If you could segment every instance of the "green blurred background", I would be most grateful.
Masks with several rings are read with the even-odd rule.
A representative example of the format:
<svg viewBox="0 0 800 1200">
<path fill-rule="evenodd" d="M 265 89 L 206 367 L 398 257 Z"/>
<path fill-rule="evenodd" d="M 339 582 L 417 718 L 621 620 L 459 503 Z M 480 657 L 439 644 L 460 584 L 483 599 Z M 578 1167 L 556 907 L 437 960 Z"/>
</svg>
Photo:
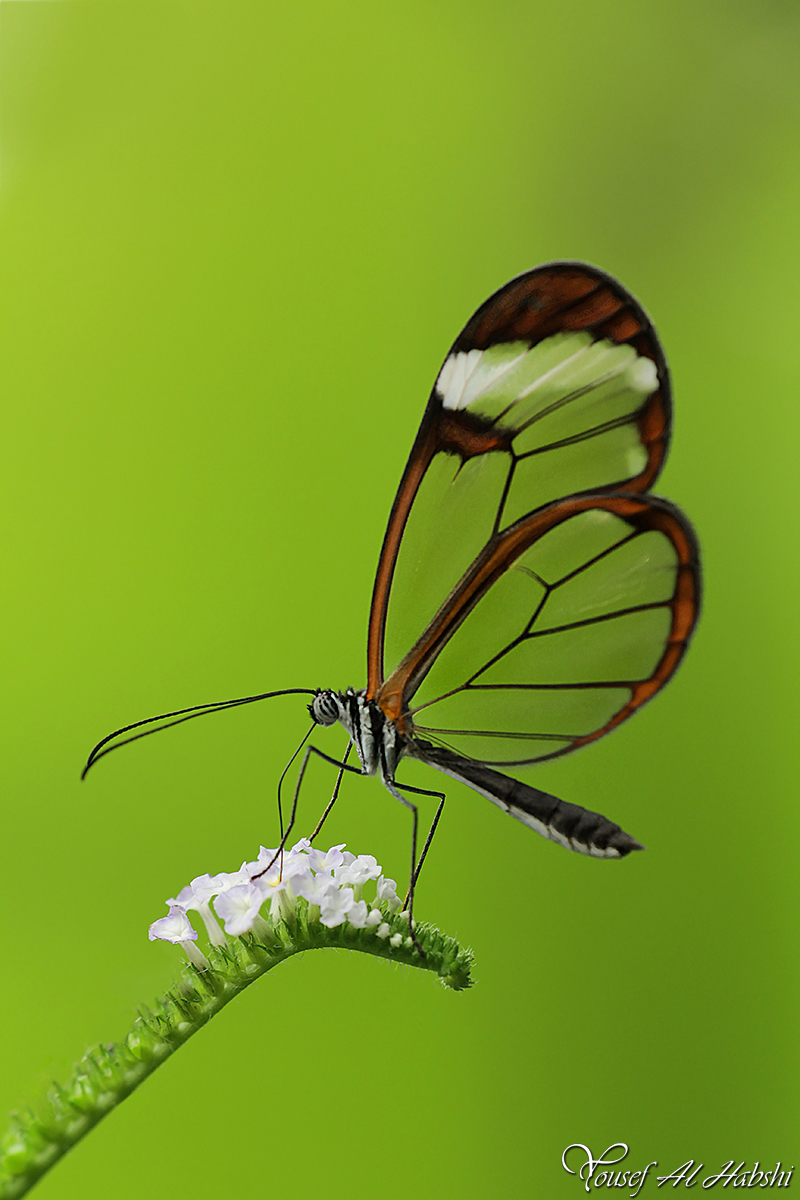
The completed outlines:
<svg viewBox="0 0 800 1200">
<path fill-rule="evenodd" d="M 171 983 L 179 952 L 145 937 L 165 898 L 199 872 L 233 869 L 275 837 L 274 781 L 307 724 L 302 698 L 279 700 L 191 724 L 106 759 L 83 786 L 77 776 L 90 745 L 115 726 L 165 709 L 280 687 L 363 685 L 370 582 L 393 493 L 440 359 L 471 310 L 510 276 L 551 257 L 586 258 L 618 276 L 652 312 L 672 363 L 677 416 L 672 455 L 659 487 L 697 523 L 706 558 L 706 606 L 694 648 L 668 691 L 610 739 L 537 773 L 539 785 L 612 816 L 650 848 L 622 864 L 588 860 L 543 842 L 455 783 L 418 900 L 419 912 L 475 947 L 479 985 L 467 995 L 444 994 L 430 977 L 354 955 L 306 955 L 251 990 L 140 1090 L 40 1185 L 41 1199 L 256 1194 L 576 1198 L 583 1186 L 559 1165 L 566 1144 L 628 1142 L 630 1169 L 656 1159 L 663 1174 L 694 1157 L 714 1172 L 728 1158 L 792 1165 L 797 1148 L 798 526 L 800 167 L 800 9 L 788 0 L 569 0 L 249 3 L 190 0 L 9 3 L 0 4 L 0 385 L 2 389 L 2 952 L 0 1112 L 35 1096 L 92 1042 L 124 1036 L 136 1006 Z M 328 830 L 402 879 L 407 855 L 407 817 L 375 781 L 350 780 Z M 331 776 L 317 765 L 307 796 L 306 830 L 322 805 Z M 319 732 L 318 744 L 340 751 L 342 734 Z"/>
</svg>

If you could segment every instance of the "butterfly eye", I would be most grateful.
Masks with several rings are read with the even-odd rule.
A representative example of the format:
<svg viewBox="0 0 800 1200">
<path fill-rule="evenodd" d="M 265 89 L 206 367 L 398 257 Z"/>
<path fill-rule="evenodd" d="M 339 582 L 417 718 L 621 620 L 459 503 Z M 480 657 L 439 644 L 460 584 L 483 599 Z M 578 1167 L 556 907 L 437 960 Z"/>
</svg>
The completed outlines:
<svg viewBox="0 0 800 1200">
<path fill-rule="evenodd" d="M 334 692 L 330 691 L 321 691 L 316 694 L 312 704 L 308 706 L 310 716 L 318 725 L 329 726 L 333 724 L 339 719 L 340 711 L 338 701 Z"/>
</svg>

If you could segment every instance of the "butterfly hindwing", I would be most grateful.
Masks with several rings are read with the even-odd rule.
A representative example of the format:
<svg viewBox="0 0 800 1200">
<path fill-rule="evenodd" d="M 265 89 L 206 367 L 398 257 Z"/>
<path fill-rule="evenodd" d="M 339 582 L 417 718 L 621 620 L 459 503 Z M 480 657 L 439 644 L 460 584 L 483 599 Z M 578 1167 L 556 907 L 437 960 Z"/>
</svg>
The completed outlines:
<svg viewBox="0 0 800 1200">
<path fill-rule="evenodd" d="M 419 737 L 489 765 L 508 766 L 559 756 L 598 738 L 632 714 L 668 680 L 683 655 L 699 609 L 698 549 L 691 527 L 677 508 L 660 498 L 619 493 L 608 496 L 571 497 L 535 512 L 490 542 L 379 693 L 379 702 L 408 736 Z"/>
</svg>

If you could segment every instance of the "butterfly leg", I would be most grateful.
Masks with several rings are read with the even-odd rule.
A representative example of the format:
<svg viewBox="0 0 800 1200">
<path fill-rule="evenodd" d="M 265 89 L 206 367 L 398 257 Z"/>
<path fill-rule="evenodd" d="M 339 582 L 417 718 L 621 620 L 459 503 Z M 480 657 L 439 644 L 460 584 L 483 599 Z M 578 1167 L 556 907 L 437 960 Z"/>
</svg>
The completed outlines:
<svg viewBox="0 0 800 1200">
<path fill-rule="evenodd" d="M 269 870 L 275 861 L 282 853 L 289 833 L 293 823 L 296 810 L 299 791 L 299 784 L 302 780 L 309 751 L 305 754 L 298 777 L 298 784 L 295 791 L 289 828 L 284 832 L 282 801 L 282 787 L 286 776 L 292 764 L 302 748 L 315 729 L 317 723 L 313 723 L 307 732 L 285 766 L 278 781 L 277 794 L 277 802 L 280 832 L 280 842 L 275 854 L 265 870 L 259 873 L 259 876 Z"/>
<path fill-rule="evenodd" d="M 433 792 L 429 792 L 430 795 L 440 799 L 440 801 L 426 840 L 422 853 L 417 864 L 416 871 L 413 880 L 413 886 L 416 887 L 419 877 L 442 813 L 446 797 L 443 793 Z M 408 903 L 409 898 L 407 895 L 405 903 Z"/>
<path fill-rule="evenodd" d="M 424 959 L 425 955 L 415 936 L 413 928 L 413 885 L 416 873 L 416 856 L 418 825 L 418 808 L 414 803 L 402 795 L 395 784 L 384 776 L 383 782 L 389 792 L 412 813 L 412 834 L 410 884 L 408 896 L 407 910 L 410 937 L 420 956 Z M 404 790 L 418 792 L 418 790 L 405 785 Z"/>
<path fill-rule="evenodd" d="M 405 784 L 400 784 L 395 781 L 391 784 L 384 778 L 383 782 L 389 791 L 407 807 L 412 810 L 413 820 L 411 870 L 409 888 L 404 901 L 404 908 L 408 911 L 410 933 L 415 946 L 423 958 L 424 954 L 415 937 L 412 926 L 413 916 L 413 904 L 416 885 L 441 816 L 446 797 L 444 793 L 418 788 Z M 418 824 L 418 807 L 398 793 L 397 788 L 418 795 L 432 796 L 440 801 L 421 855 L 417 862 L 416 855 Z"/>
<path fill-rule="evenodd" d="M 289 821 L 284 832 L 280 798 L 280 787 L 291 763 L 303 744 L 300 745 L 281 776 L 278 795 L 280 823 L 282 832 L 279 845 L 273 857 L 264 869 L 252 878 L 256 879 L 267 872 L 278 858 L 282 854 L 295 823 L 300 791 L 308 763 L 312 753 L 335 766 L 340 767 L 333 795 L 311 837 L 310 842 L 317 835 L 338 797 L 341 781 L 345 770 L 361 776 L 362 772 L 357 768 L 348 765 L 346 761 L 353 744 L 349 744 L 342 761 L 330 757 L 311 745 L 306 748 L 297 777 Z"/>
<path fill-rule="evenodd" d="M 337 764 L 339 768 L 333 794 L 318 823 L 308 840 L 311 844 L 322 828 L 338 797 L 341 783 L 345 770 L 357 771 L 353 768 L 347 766 L 347 760 L 353 745 L 350 741 L 341 762 Z M 332 759 L 318 751 L 312 746 L 308 751 L 314 751 L 328 762 L 336 763 Z"/>
<path fill-rule="evenodd" d="M 413 792 L 420 795 L 428 795 L 440 800 L 435 816 L 427 836 L 423 850 L 411 878 L 409 888 L 404 901 L 404 907 L 408 908 L 413 902 L 414 891 L 440 819 L 446 798 L 444 793 L 422 789 L 413 788 L 409 785 L 401 785 L 395 781 L 396 787 Z"/>
</svg>

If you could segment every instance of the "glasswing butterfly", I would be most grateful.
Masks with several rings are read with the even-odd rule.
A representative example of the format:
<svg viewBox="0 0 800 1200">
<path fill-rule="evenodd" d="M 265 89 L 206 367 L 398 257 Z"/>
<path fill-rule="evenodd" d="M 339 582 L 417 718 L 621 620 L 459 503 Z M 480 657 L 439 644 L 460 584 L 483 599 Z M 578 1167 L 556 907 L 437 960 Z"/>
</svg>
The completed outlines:
<svg viewBox="0 0 800 1200">
<path fill-rule="evenodd" d="M 671 411 L 669 373 L 655 329 L 639 304 L 614 278 L 585 263 L 565 261 L 541 265 L 510 281 L 480 306 L 453 343 L 435 382 L 392 507 L 378 565 L 369 619 L 367 687 L 359 691 L 293 689 L 172 712 L 119 730 L 94 747 L 85 770 L 110 750 L 166 725 L 117 741 L 121 734 L 172 717 L 167 724 L 276 695 L 310 693 L 312 725 L 289 766 L 317 725 L 342 724 L 351 741 L 342 763 L 307 746 L 281 848 L 292 829 L 302 777 L 311 752 L 340 767 L 336 787 L 314 837 L 331 809 L 353 746 L 363 774 L 377 775 L 392 794 L 414 812 L 410 897 L 441 812 L 444 795 L 396 783 L 397 766 L 404 757 L 417 759 L 472 788 L 545 837 L 595 858 L 620 858 L 642 846 L 607 818 L 544 792 L 513 777 L 514 769 L 561 756 L 598 739 L 628 718 L 669 680 L 684 654 L 697 619 L 700 589 L 698 546 L 692 527 L 676 505 L 649 493 L 668 453 Z M 420 860 L 416 861 L 417 808 L 400 791 L 438 796 L 441 801 Z"/>
</svg>

